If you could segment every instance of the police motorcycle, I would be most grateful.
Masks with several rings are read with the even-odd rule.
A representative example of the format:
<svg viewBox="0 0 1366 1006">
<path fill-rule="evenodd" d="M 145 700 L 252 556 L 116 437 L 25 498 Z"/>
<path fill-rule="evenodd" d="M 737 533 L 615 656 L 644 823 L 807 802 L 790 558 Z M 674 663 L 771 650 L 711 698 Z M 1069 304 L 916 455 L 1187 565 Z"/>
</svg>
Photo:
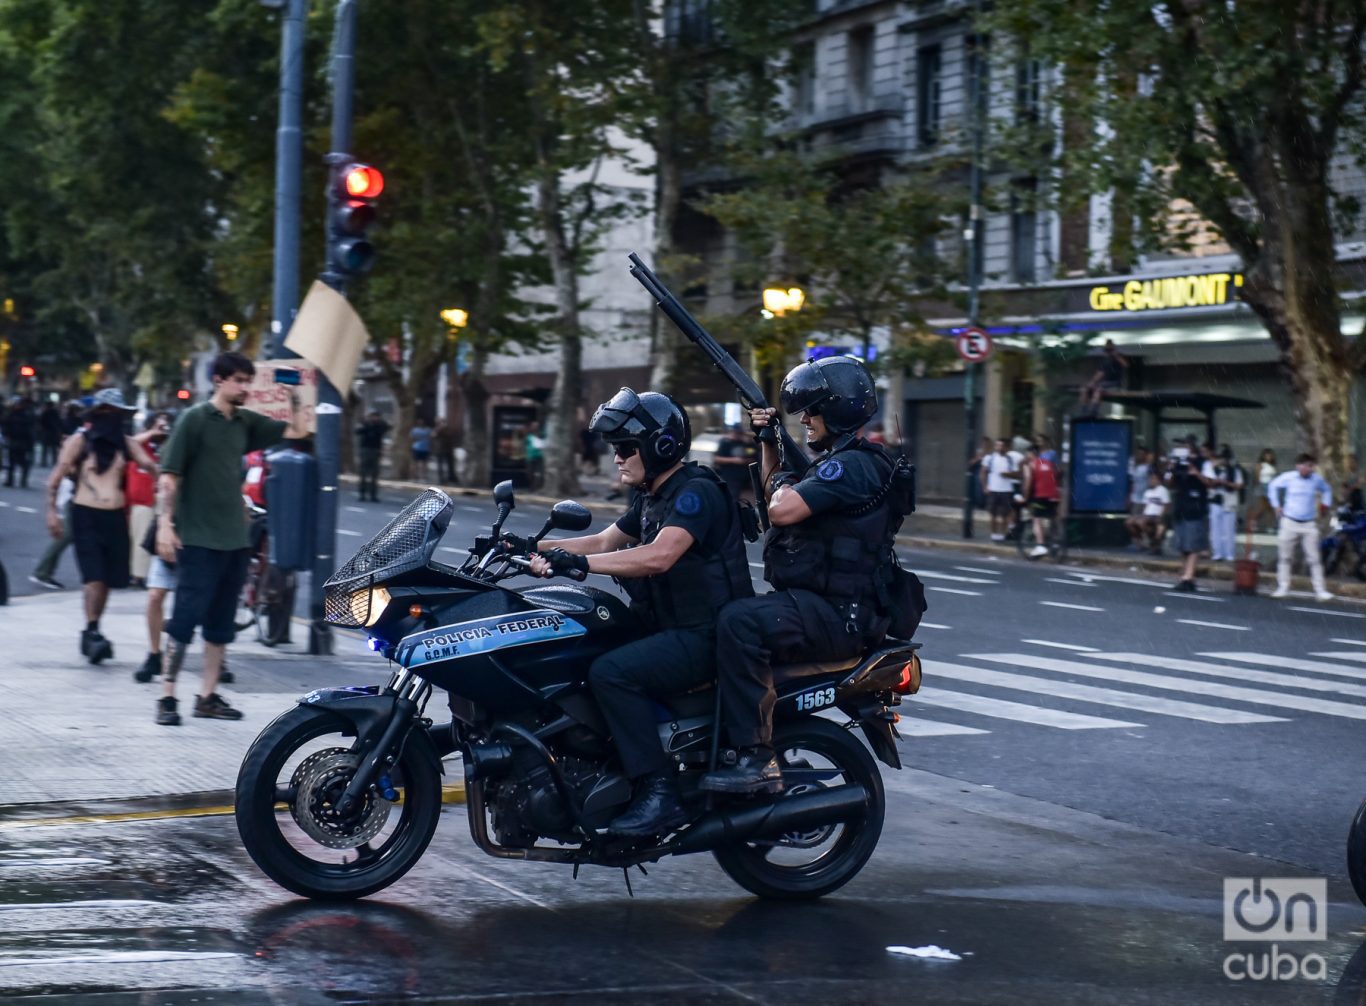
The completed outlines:
<svg viewBox="0 0 1366 1006">
<path fill-rule="evenodd" d="M 715 686 L 667 698 L 658 705 L 659 739 L 676 766 L 689 822 L 670 834 L 642 839 L 609 835 L 606 826 L 633 796 L 586 678 L 593 658 L 644 632 L 618 595 L 578 581 L 510 589 L 505 583 L 529 567 L 529 554 L 517 555 L 500 529 L 515 505 L 511 482 L 495 489 L 497 516 L 490 534 L 478 537 L 459 568 L 432 558 L 452 516 L 453 501 L 437 488 L 427 489 L 353 556 L 325 585 L 326 617 L 334 625 L 364 628 L 371 648 L 393 664 L 387 684 L 322 688 L 305 695 L 261 732 L 243 760 L 236 787 L 236 820 L 243 844 L 261 870 L 284 888 L 311 899 L 353 899 L 379 891 L 402 877 L 421 858 L 441 817 L 443 756 L 461 753 L 470 837 L 488 855 L 517 860 L 601 866 L 628 870 L 670 856 L 710 851 L 730 878 L 758 896 L 806 900 L 828 894 L 856 876 L 878 843 L 884 815 L 884 789 L 874 757 L 899 769 L 894 706 L 920 686 L 919 644 L 892 640 L 855 659 L 777 667 L 774 743 L 786 787 L 779 794 L 724 796 L 700 792 L 697 782 L 721 759 Z M 582 531 L 592 522 L 588 509 L 568 500 L 555 505 L 530 547 L 552 530 Z M 438 724 L 424 713 L 435 688 L 447 691 L 452 720 Z"/>
<path fill-rule="evenodd" d="M 1350 828 L 1347 846 L 1349 877 L 1359 899 L 1366 905 L 1366 800 L 1364 800 L 1357 811 Z"/>
</svg>

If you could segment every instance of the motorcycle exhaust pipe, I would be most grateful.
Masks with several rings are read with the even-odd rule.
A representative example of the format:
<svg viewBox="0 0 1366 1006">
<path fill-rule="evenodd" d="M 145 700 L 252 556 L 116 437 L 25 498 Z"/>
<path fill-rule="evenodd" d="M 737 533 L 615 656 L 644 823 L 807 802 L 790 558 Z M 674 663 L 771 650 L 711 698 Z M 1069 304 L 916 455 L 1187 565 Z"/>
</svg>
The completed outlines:
<svg viewBox="0 0 1366 1006">
<path fill-rule="evenodd" d="M 788 832 L 861 819 L 868 810 L 868 793 L 862 785 L 848 784 L 780 798 L 773 802 L 747 808 L 713 812 L 692 825 L 667 847 L 668 854 L 679 855 L 713 850 L 722 846 L 762 837 L 776 838 Z"/>
</svg>

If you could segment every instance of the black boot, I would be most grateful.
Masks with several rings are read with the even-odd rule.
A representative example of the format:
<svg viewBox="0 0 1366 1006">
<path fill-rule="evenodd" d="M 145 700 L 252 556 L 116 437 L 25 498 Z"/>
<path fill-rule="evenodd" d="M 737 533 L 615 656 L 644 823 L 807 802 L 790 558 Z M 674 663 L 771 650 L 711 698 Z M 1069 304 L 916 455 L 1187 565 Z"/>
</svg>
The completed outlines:
<svg viewBox="0 0 1366 1006">
<path fill-rule="evenodd" d="M 608 830 L 611 834 L 629 837 L 650 837 L 667 834 L 687 822 L 688 816 L 682 805 L 676 782 L 670 775 L 656 774 L 643 779 L 638 785 L 638 792 L 628 809 L 608 825 Z"/>
<path fill-rule="evenodd" d="M 726 793 L 745 794 L 761 792 L 781 792 L 783 788 L 780 768 L 771 749 L 758 747 L 743 748 L 735 765 L 719 769 L 704 776 L 699 785 L 704 790 Z"/>
<path fill-rule="evenodd" d="M 148 653 L 143 665 L 134 673 L 134 680 L 141 683 L 147 683 L 162 673 L 162 659 L 160 653 Z"/>
</svg>

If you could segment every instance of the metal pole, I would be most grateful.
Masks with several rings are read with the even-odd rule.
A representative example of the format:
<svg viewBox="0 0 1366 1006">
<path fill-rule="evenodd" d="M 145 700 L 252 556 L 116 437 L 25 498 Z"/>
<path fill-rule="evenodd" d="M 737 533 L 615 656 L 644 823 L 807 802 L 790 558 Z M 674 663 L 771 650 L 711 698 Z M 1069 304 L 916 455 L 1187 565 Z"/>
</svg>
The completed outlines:
<svg viewBox="0 0 1366 1006">
<path fill-rule="evenodd" d="M 981 87 L 985 55 L 978 38 L 974 36 L 971 68 L 972 154 L 970 169 L 970 216 L 966 234 L 968 238 L 968 326 L 977 326 L 979 322 L 979 288 L 980 284 L 979 251 L 981 237 L 982 195 L 983 115 Z M 965 424 L 965 469 L 969 469 L 977 436 L 975 389 L 978 364 L 968 363 L 965 370 L 964 389 Z M 965 476 L 965 496 L 963 508 L 962 534 L 965 539 L 973 538 L 973 473 L 969 470 Z M 981 12 L 980 0 L 974 0 L 974 27 Z"/>
<path fill-rule="evenodd" d="M 283 349 L 283 344 L 296 313 L 299 301 L 299 250 L 302 143 L 302 109 L 304 74 L 304 43 L 307 0 L 289 0 L 282 26 L 275 199 L 274 259 L 271 333 L 264 348 L 264 357 L 270 359 L 295 355 Z"/>
<path fill-rule="evenodd" d="M 336 537 L 342 404 L 341 394 L 320 371 L 318 375 L 317 430 L 315 441 L 320 493 L 316 513 L 316 550 L 310 589 L 310 630 L 309 653 L 330 654 L 333 650 L 331 631 L 325 620 L 322 585 L 335 569 Z M 333 105 L 331 151 L 327 156 L 329 175 L 335 166 L 348 160 L 352 137 L 355 23 L 356 7 L 354 0 L 339 0 L 331 59 Z M 345 295 L 345 278 L 325 264 L 321 280 Z"/>
</svg>

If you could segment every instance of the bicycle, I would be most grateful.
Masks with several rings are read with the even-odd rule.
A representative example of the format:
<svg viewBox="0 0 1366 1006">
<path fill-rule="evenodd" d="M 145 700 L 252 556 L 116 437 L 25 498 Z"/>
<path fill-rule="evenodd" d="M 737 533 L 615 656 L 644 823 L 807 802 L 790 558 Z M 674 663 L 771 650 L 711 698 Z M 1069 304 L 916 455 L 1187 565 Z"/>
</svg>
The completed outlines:
<svg viewBox="0 0 1366 1006">
<path fill-rule="evenodd" d="M 1045 526 L 1045 536 L 1042 545 L 1048 551 L 1043 554 L 1034 554 L 1034 550 L 1040 543 L 1036 538 L 1034 520 L 1027 516 L 1022 519 L 1019 533 L 1016 542 L 1021 557 L 1029 561 L 1035 561 L 1045 557 L 1057 564 L 1065 561 L 1069 544 L 1066 522 L 1061 516 L 1055 516 L 1041 518 Z"/>
<path fill-rule="evenodd" d="M 269 540 L 264 509 L 253 505 L 251 509 L 251 534 L 252 546 L 247 577 L 244 583 L 235 627 L 239 631 L 255 626 L 258 641 L 269 648 L 288 641 L 296 590 L 295 574 L 273 567 L 269 560 Z"/>
</svg>

